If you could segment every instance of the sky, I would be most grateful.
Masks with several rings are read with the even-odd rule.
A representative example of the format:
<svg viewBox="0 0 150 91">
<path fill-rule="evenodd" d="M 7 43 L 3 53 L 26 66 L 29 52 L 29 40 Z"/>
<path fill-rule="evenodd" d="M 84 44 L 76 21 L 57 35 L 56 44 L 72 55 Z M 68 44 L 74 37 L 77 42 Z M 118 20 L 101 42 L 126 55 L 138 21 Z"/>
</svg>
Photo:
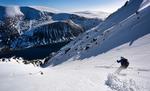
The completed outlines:
<svg viewBox="0 0 150 91">
<path fill-rule="evenodd" d="M 12 5 L 27 6 L 29 5 L 34 6 L 44 6 L 57 9 L 57 10 L 66 11 L 72 12 L 79 11 L 100 11 L 109 12 L 113 12 L 122 6 L 127 0 L 0 0 L 0 5 Z"/>
</svg>

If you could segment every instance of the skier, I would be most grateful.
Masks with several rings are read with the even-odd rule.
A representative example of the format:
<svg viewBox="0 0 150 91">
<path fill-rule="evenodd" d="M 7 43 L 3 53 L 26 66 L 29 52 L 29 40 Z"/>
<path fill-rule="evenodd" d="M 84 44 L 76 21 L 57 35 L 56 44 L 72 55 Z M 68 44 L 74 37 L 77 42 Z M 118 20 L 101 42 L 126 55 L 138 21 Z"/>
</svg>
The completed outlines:
<svg viewBox="0 0 150 91">
<path fill-rule="evenodd" d="M 124 69 L 126 69 L 129 65 L 129 63 L 127 59 L 123 57 L 122 56 L 120 60 L 117 60 L 117 63 L 121 63 L 121 66 L 117 69 L 115 73 L 118 74 Z"/>
</svg>

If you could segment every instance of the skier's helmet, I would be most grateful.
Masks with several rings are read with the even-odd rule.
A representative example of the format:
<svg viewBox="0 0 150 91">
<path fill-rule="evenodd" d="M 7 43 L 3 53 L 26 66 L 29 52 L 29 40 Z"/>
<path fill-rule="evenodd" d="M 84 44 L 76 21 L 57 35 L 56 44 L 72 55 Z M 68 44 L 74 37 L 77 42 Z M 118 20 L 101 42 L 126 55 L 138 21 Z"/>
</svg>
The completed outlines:
<svg viewBox="0 0 150 91">
<path fill-rule="evenodd" d="M 123 59 L 125 58 L 121 56 L 120 58 Z"/>
</svg>

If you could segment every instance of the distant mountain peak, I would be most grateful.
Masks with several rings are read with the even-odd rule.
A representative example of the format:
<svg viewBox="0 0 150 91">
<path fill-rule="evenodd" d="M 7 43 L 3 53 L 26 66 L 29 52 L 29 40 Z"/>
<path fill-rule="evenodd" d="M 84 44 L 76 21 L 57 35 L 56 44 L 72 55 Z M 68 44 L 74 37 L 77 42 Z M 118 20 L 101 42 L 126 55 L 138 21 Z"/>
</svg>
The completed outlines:
<svg viewBox="0 0 150 91">
<path fill-rule="evenodd" d="M 4 17 L 13 17 L 21 15 L 22 15 L 24 14 L 20 11 L 20 7 L 18 6 L 2 6 L 4 9 L 4 11 L 3 11 L 5 15 Z"/>
<path fill-rule="evenodd" d="M 27 6 L 35 9 L 36 9 L 40 11 L 51 12 L 57 13 L 61 11 L 58 10 L 53 8 L 42 6 Z"/>
</svg>

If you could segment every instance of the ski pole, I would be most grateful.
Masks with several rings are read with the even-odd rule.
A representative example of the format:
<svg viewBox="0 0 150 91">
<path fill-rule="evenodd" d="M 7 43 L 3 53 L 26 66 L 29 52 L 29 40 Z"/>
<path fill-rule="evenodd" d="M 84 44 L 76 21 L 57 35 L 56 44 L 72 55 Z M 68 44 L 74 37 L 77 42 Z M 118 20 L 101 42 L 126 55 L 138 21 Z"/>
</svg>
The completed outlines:
<svg viewBox="0 0 150 91">
<path fill-rule="evenodd" d="M 115 61 L 114 63 L 110 65 L 110 68 L 117 62 Z"/>
</svg>

